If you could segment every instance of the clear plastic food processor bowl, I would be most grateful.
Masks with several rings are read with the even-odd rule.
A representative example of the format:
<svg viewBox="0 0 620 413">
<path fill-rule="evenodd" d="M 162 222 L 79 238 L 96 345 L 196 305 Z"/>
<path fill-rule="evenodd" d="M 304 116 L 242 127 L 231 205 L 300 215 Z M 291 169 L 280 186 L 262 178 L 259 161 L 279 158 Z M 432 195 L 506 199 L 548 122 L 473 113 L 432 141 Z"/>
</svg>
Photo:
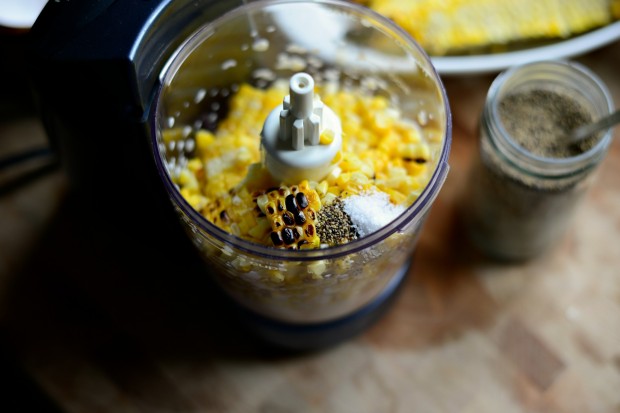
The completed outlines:
<svg viewBox="0 0 620 413">
<path fill-rule="evenodd" d="M 415 244 L 426 216 L 446 177 L 451 136 L 449 107 L 443 86 L 428 57 L 410 37 L 388 20 L 365 8 L 349 3 L 333 1 L 269 1 L 249 3 L 207 23 L 185 41 L 169 61 L 162 74 L 162 86 L 156 99 L 153 120 L 153 145 L 158 169 L 183 226 L 218 282 L 239 304 L 263 316 L 283 322 L 304 324 L 320 323 L 345 317 L 371 302 L 402 278 L 407 271 Z M 343 245 L 326 248 L 293 251 L 260 245 L 240 238 L 217 227 L 206 219 L 187 202 L 173 182 L 173 177 L 196 149 L 195 134 L 198 128 L 214 129 L 225 114 L 226 102 L 244 83 L 265 89 L 278 79 L 287 81 L 297 72 L 310 73 L 319 87 L 335 83 L 346 89 L 361 88 L 376 95 L 387 97 L 402 113 L 404 117 L 419 124 L 423 134 L 433 135 L 438 143 L 434 154 L 436 161 L 430 180 L 414 203 L 392 222 L 373 233 Z M 162 133 L 171 128 L 180 128 L 184 136 L 173 144 L 164 141 Z"/>
</svg>

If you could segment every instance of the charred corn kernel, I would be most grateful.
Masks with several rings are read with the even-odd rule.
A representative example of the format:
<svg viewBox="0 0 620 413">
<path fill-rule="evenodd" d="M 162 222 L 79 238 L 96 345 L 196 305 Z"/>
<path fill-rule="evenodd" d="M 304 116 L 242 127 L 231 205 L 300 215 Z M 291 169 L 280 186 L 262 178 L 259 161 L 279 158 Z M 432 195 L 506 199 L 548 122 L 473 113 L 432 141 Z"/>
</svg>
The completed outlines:
<svg viewBox="0 0 620 413">
<path fill-rule="evenodd" d="M 426 165 L 425 163 L 421 163 L 414 161 L 410 161 L 405 163 L 405 168 L 409 176 L 416 176 L 424 173 L 426 169 Z"/>
<path fill-rule="evenodd" d="M 463 52 L 471 49 L 533 39 L 564 38 L 604 25 L 619 17 L 620 11 L 619 0 L 526 0 L 522 1 L 504 0 L 446 0 L 439 2 L 432 0 L 405 1 L 397 0 L 369 0 L 366 5 L 393 20 L 410 34 L 432 55 Z"/>
<path fill-rule="evenodd" d="M 426 144 L 415 145 L 413 156 L 413 159 L 422 163 L 428 162 L 431 158 L 431 153 L 430 146 Z"/>
<path fill-rule="evenodd" d="M 318 194 L 315 190 L 311 189 L 308 181 L 303 181 L 298 185 L 294 185 L 290 187 L 282 186 L 256 198 L 257 204 L 266 217 L 271 227 L 269 238 L 273 246 L 280 248 L 299 249 L 316 248 L 321 244 L 316 231 L 316 212 L 320 207 L 320 199 Z M 264 211 L 257 203 L 260 197 L 260 205 L 264 205 Z"/>
</svg>

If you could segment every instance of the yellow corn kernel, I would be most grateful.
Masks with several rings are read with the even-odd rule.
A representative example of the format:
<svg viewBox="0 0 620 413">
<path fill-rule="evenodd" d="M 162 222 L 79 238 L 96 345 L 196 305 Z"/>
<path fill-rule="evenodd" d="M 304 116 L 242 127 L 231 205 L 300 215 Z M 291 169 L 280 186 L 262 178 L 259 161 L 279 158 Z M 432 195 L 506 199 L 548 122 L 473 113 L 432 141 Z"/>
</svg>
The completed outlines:
<svg viewBox="0 0 620 413">
<path fill-rule="evenodd" d="M 342 159 L 342 151 L 338 151 L 334 157 L 331 163 L 333 165 L 335 165 L 339 163 Z"/>
<path fill-rule="evenodd" d="M 267 218 L 263 217 L 259 217 L 257 220 L 257 224 L 253 227 L 248 230 L 249 235 L 256 240 L 263 240 L 269 235 L 271 228 L 271 223 Z"/>
<path fill-rule="evenodd" d="M 211 132 L 204 130 L 200 130 L 196 132 L 195 138 L 196 146 L 199 152 L 199 153 L 205 153 L 209 147 L 215 140 L 215 136 Z"/>
<path fill-rule="evenodd" d="M 349 172 L 361 170 L 362 166 L 362 161 L 356 155 L 352 154 L 346 154 L 343 158 L 339 165 L 341 169 L 345 172 Z"/>
<path fill-rule="evenodd" d="M 301 249 L 303 250 L 308 249 L 316 249 L 320 247 L 320 240 L 318 237 L 314 237 L 316 238 L 311 239 L 309 243 L 301 245 L 300 248 Z"/>
<path fill-rule="evenodd" d="M 303 192 L 311 189 L 309 183 L 309 181 L 305 180 L 303 180 L 298 186 L 299 190 Z"/>
<path fill-rule="evenodd" d="M 323 275 L 327 268 L 326 262 L 323 260 L 320 260 L 312 262 L 311 263 L 307 265 L 307 270 L 311 275 L 313 279 L 322 279 Z"/>
<path fill-rule="evenodd" d="M 323 205 L 328 205 L 330 204 L 337 199 L 337 195 L 333 194 L 335 193 L 328 192 L 324 194 L 324 195 L 321 199 L 322 206 Z"/>
<path fill-rule="evenodd" d="M 331 129 L 325 128 L 320 135 L 319 139 L 319 143 L 324 145 L 328 145 L 332 143 L 335 137 L 335 132 Z"/>
<path fill-rule="evenodd" d="M 189 160 L 187 166 L 187 167 L 192 173 L 196 174 L 203 169 L 203 164 L 201 160 L 197 158 L 192 158 L 194 159 Z"/>
<path fill-rule="evenodd" d="M 323 180 L 317 185 L 315 189 L 320 196 L 324 195 L 327 193 L 328 185 L 327 181 Z"/>
<path fill-rule="evenodd" d="M 389 170 L 388 174 L 390 178 L 402 178 L 407 176 L 407 173 L 405 168 L 401 167 L 393 167 Z"/>
<path fill-rule="evenodd" d="M 390 196 L 390 201 L 395 204 L 399 205 L 404 202 L 407 198 L 406 195 L 401 192 L 394 189 L 388 188 L 384 188 L 386 189 L 382 189 Z"/>
<path fill-rule="evenodd" d="M 373 178 L 375 174 L 374 168 L 373 168 L 372 164 L 369 163 L 364 161 L 361 161 L 359 172 L 363 174 L 368 178 Z"/>
<path fill-rule="evenodd" d="M 189 189 L 193 189 L 198 190 L 198 182 L 195 175 L 188 169 L 183 169 L 180 174 L 178 178 L 178 183 L 181 187 Z"/>
<path fill-rule="evenodd" d="M 422 163 L 418 163 L 414 161 L 409 161 L 411 162 L 406 162 L 404 166 L 407 172 L 410 176 L 416 176 L 421 174 L 425 172 L 426 168 L 426 164 Z"/>
<path fill-rule="evenodd" d="M 207 203 L 207 199 L 203 196 L 197 193 L 195 193 L 186 189 L 182 189 L 181 194 L 195 210 L 200 211 Z"/>
<path fill-rule="evenodd" d="M 231 261 L 231 265 L 238 271 L 243 272 L 247 272 L 251 271 L 252 267 L 251 263 L 246 259 L 241 256 L 237 256 L 236 258 Z"/>
<path fill-rule="evenodd" d="M 166 144 L 172 141 L 182 140 L 183 136 L 183 128 L 180 128 L 176 127 L 178 128 L 173 128 L 165 130 L 162 133 L 162 139 Z"/>
<path fill-rule="evenodd" d="M 389 113 L 383 112 L 375 113 L 374 116 L 369 114 L 373 120 L 372 127 L 374 131 L 380 135 L 383 135 L 387 133 L 392 131 L 394 126 L 395 120 L 395 114 Z"/>
<path fill-rule="evenodd" d="M 304 191 L 308 201 L 309 207 L 313 209 L 314 211 L 318 211 L 321 207 L 321 203 L 320 198 L 317 192 L 315 191 L 310 190 L 308 191 Z"/>
<path fill-rule="evenodd" d="M 388 107 L 388 102 L 386 98 L 382 96 L 375 96 L 370 99 L 370 101 L 368 105 L 367 105 L 369 110 L 374 111 L 380 112 L 386 110 Z"/>
<path fill-rule="evenodd" d="M 340 187 L 342 188 L 346 186 L 350 179 L 351 175 L 350 173 L 346 172 L 341 174 L 340 174 L 336 180 L 336 184 Z"/>
<path fill-rule="evenodd" d="M 401 133 L 403 137 L 405 142 L 412 143 L 416 144 L 422 142 L 422 136 L 421 132 L 417 126 L 403 123 L 401 123 Z"/>
<path fill-rule="evenodd" d="M 251 214 L 243 214 L 238 224 L 239 226 L 240 234 L 248 234 L 250 230 L 251 229 L 256 226 L 256 221 L 253 215 Z"/>
<path fill-rule="evenodd" d="M 328 187 L 328 192 L 326 193 L 330 193 L 336 196 L 340 195 L 341 190 L 340 187 L 333 185 L 335 186 L 332 186 Z"/>
</svg>

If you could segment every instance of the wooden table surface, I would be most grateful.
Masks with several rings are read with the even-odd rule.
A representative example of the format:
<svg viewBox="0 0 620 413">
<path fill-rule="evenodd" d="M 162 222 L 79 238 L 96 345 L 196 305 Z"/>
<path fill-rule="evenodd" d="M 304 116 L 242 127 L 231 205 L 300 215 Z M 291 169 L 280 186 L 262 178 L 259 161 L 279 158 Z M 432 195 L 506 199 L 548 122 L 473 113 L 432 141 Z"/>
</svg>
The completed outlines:
<svg viewBox="0 0 620 413">
<path fill-rule="evenodd" d="M 0 175 L 0 331 L 28 375 L 61 410 L 74 413 L 113 412 L 274 412 L 476 412 L 549 412 L 553 413 L 620 412 L 620 129 L 593 187 L 578 210 L 567 236 L 548 254 L 526 263 L 504 264 L 489 261 L 472 249 L 460 233 L 455 212 L 477 140 L 476 127 L 486 91 L 494 75 L 444 78 L 453 111 L 454 128 L 449 177 L 433 207 L 414 256 L 414 265 L 401 293 L 388 313 L 364 334 L 336 347 L 310 354 L 282 354 L 255 345 L 221 309 L 225 305 L 196 268 L 182 262 L 172 265 L 165 260 L 166 251 L 144 251 L 141 235 L 122 231 L 110 236 L 101 220 L 88 214 L 70 190 L 60 169 L 22 179 L 7 173 Z M 0 157 L 22 148 L 45 143 L 44 132 L 35 117 L 12 113 L 0 118 Z M 620 104 L 620 42 L 578 58 L 606 82 Z"/>
</svg>

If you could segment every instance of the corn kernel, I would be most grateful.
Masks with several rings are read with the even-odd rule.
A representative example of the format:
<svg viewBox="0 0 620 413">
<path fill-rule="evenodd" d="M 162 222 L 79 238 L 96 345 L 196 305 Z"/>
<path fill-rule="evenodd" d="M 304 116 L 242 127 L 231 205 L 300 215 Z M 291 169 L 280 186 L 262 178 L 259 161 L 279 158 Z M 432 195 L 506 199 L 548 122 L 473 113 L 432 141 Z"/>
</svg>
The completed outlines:
<svg viewBox="0 0 620 413">
<path fill-rule="evenodd" d="M 328 185 L 327 181 L 323 180 L 317 185 L 315 189 L 319 195 L 324 195 L 327 193 Z"/>
<path fill-rule="evenodd" d="M 167 144 L 172 141 L 176 141 L 182 139 L 183 137 L 183 129 L 181 128 L 172 128 L 170 129 L 164 130 L 162 133 L 162 140 Z"/>
<path fill-rule="evenodd" d="M 336 184 L 340 187 L 345 187 L 349 181 L 351 176 L 351 174 L 347 172 L 345 173 L 340 174 L 336 180 Z"/>
<path fill-rule="evenodd" d="M 331 144 L 334 140 L 335 136 L 335 132 L 331 129 L 325 128 L 320 135 L 319 142 L 320 144 L 327 145 Z"/>
<path fill-rule="evenodd" d="M 321 201 L 323 205 L 328 205 L 330 204 L 337 199 L 337 195 L 334 194 L 330 192 L 326 192 L 321 200 Z"/>
<path fill-rule="evenodd" d="M 399 205 L 404 202 L 407 198 L 403 193 L 394 189 L 388 188 L 384 190 L 390 197 L 391 202 L 397 205 Z"/>
<path fill-rule="evenodd" d="M 206 152 L 210 145 L 215 141 L 215 137 L 211 132 L 204 130 L 199 130 L 196 134 L 195 138 L 197 150 L 202 153 Z"/>
<path fill-rule="evenodd" d="M 266 238 L 271 228 L 271 225 L 268 219 L 263 217 L 257 219 L 257 224 L 253 227 L 249 229 L 248 234 L 252 237 L 257 240 L 262 240 Z"/>
<path fill-rule="evenodd" d="M 269 197 L 265 194 L 262 194 L 256 198 L 257 204 L 257 205 L 262 213 L 265 214 L 266 214 L 266 207 L 269 201 Z"/>
<path fill-rule="evenodd" d="M 323 279 L 322 274 L 326 271 L 327 267 L 326 262 L 323 260 L 320 260 L 312 262 L 307 266 L 307 270 L 311 275 L 313 279 Z"/>
</svg>

